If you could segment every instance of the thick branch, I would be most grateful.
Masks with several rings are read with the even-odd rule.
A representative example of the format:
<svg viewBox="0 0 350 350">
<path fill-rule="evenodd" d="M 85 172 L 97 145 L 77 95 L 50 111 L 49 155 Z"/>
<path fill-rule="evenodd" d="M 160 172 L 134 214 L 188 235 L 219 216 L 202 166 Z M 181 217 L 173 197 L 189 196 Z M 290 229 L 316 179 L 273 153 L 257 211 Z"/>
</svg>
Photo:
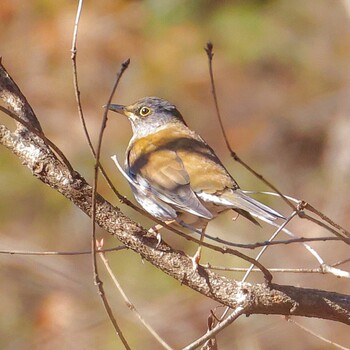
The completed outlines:
<svg viewBox="0 0 350 350">
<path fill-rule="evenodd" d="M 240 283 L 217 274 L 200 266 L 197 271 L 193 271 L 192 262 L 183 252 L 174 250 L 164 242 L 157 246 L 157 241 L 152 237 L 147 237 L 146 232 L 142 227 L 127 217 L 118 209 L 98 195 L 96 199 L 96 220 L 97 224 L 113 235 L 129 248 L 141 255 L 146 260 L 183 284 L 220 303 L 234 308 L 241 303 L 243 299 L 248 301 L 244 306 L 246 314 L 268 314 L 295 315 L 328 319 L 350 324 L 350 296 L 319 290 L 300 288 L 290 286 Z M 76 172 L 73 178 L 67 167 L 59 161 L 51 150 L 37 141 L 37 136 L 31 133 L 23 134 L 10 132 L 5 126 L 0 125 L 0 143 L 12 151 L 31 171 L 37 178 L 66 197 L 88 215 L 91 216 L 91 202 L 92 190 L 90 185 Z M 13 104 L 12 109 L 18 111 L 17 101 L 23 101 L 19 96 L 14 96 L 13 100 L 7 97 L 5 102 Z M 13 94 L 20 94 L 19 89 L 12 89 Z M 5 96 L 0 90 L 0 97 Z M 0 88 L 3 86 L 0 81 Z M 4 75 L 0 74 L 0 78 Z"/>
</svg>

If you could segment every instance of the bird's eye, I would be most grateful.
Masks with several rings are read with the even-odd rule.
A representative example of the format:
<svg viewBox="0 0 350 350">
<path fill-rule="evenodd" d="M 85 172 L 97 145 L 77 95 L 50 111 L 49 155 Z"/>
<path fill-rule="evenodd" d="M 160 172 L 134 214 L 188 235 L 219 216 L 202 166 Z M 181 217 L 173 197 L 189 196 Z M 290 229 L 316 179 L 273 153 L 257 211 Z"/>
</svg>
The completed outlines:
<svg viewBox="0 0 350 350">
<path fill-rule="evenodd" d="M 147 107 L 142 107 L 139 112 L 142 117 L 145 117 L 150 114 L 151 110 Z"/>
</svg>

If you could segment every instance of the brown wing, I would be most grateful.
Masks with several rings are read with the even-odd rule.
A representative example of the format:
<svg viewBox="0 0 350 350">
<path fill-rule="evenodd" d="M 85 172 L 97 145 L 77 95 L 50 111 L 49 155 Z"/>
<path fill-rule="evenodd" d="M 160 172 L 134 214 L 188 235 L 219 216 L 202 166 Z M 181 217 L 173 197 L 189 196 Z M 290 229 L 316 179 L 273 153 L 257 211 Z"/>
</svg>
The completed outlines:
<svg viewBox="0 0 350 350">
<path fill-rule="evenodd" d="M 127 164 L 130 174 L 135 177 L 136 181 L 145 186 L 162 200 L 172 205 L 181 210 L 209 219 L 213 217 L 211 213 L 203 206 L 191 187 L 190 182 L 190 177 L 179 154 L 176 150 L 179 139 L 175 137 L 173 133 L 166 133 L 165 129 L 155 134 L 138 140 L 130 144 L 127 154 Z"/>
</svg>

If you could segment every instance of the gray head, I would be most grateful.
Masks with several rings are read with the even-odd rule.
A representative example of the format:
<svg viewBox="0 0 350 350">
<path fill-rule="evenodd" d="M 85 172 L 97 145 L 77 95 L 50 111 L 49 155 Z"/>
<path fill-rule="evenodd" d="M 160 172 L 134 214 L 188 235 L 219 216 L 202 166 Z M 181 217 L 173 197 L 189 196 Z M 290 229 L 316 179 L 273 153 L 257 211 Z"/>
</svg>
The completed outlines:
<svg viewBox="0 0 350 350">
<path fill-rule="evenodd" d="M 128 117 L 131 122 L 134 136 L 141 137 L 153 133 L 158 129 L 170 123 L 180 123 L 185 124 L 182 116 L 175 106 L 166 100 L 156 97 L 145 97 L 128 106 L 112 104 L 109 107 L 110 110 L 119 113 Z"/>
</svg>

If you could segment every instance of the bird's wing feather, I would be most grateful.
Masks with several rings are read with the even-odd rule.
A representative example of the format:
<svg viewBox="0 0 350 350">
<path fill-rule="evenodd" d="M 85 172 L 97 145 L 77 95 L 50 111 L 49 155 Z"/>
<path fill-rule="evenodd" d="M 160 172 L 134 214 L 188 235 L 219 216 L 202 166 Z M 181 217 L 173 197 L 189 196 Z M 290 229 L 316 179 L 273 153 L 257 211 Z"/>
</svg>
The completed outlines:
<svg viewBox="0 0 350 350">
<path fill-rule="evenodd" d="M 149 212 L 154 216 L 160 219 L 172 220 L 176 219 L 177 215 L 175 210 L 171 206 L 161 202 L 161 200 L 154 195 L 149 189 L 147 182 L 145 186 L 145 181 L 137 182 L 135 178 L 125 171 L 119 162 L 116 155 L 113 155 L 111 158 L 121 173 L 128 181 L 133 191 L 134 195 L 137 200 L 143 207 L 147 207 Z"/>
<path fill-rule="evenodd" d="M 135 178 L 137 182 L 145 184 L 149 190 L 165 202 L 172 205 L 181 210 L 187 212 L 209 219 L 213 217 L 209 210 L 205 208 L 191 188 L 189 175 L 186 170 L 181 159 L 176 152 L 168 149 L 156 149 L 149 153 L 142 153 L 133 163 L 130 167 L 130 172 Z"/>
</svg>

